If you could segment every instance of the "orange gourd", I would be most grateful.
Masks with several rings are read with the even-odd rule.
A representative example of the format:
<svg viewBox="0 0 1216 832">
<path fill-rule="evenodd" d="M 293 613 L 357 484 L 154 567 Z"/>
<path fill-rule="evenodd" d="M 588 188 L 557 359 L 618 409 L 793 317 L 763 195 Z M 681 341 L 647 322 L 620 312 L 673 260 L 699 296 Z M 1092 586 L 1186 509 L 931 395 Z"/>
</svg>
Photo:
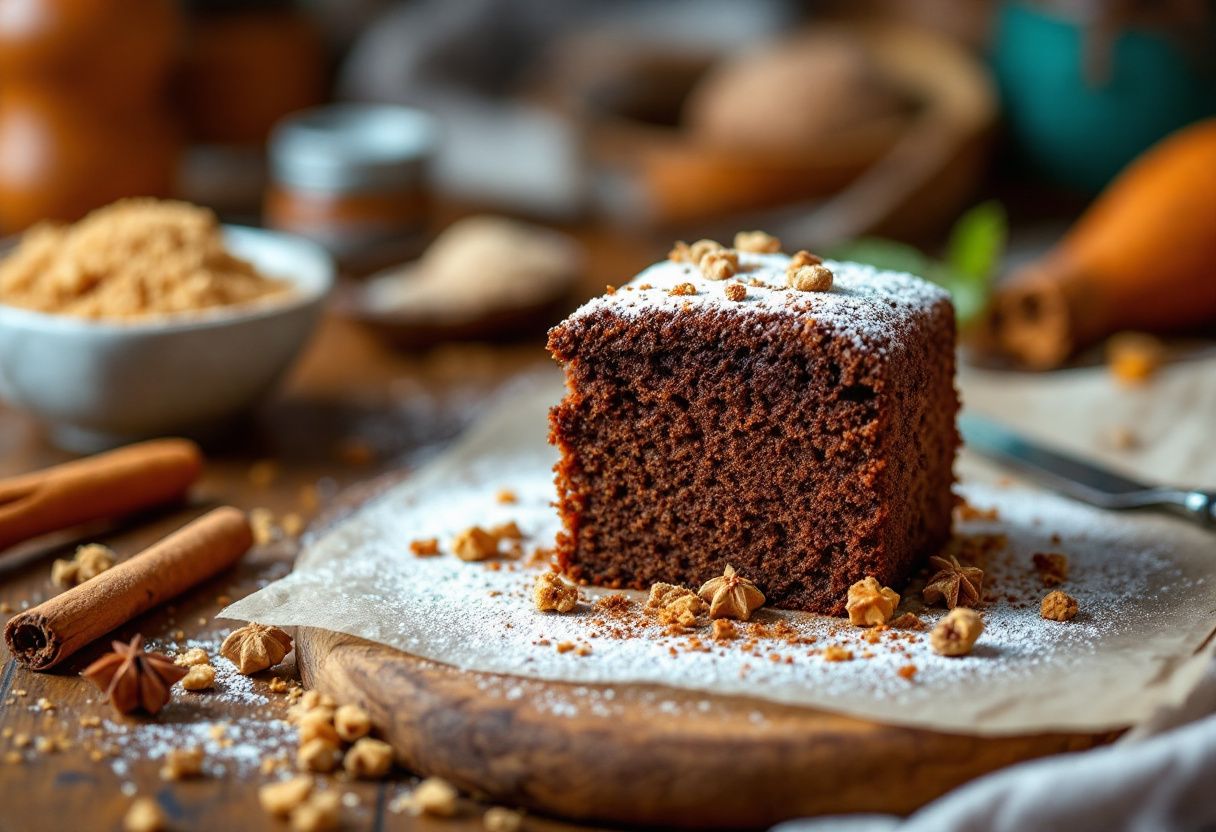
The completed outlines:
<svg viewBox="0 0 1216 832">
<path fill-rule="evenodd" d="M 1053 249 L 1036 261 L 1018 270 L 996 291 L 986 338 L 1003 354 L 1028 367 L 1042 370 L 1058 366 L 1074 353 L 1119 330 L 1131 329 L 1165 333 L 1216 323 L 1216 118 L 1198 122 L 1164 139 L 1124 170 Z"/>
</svg>

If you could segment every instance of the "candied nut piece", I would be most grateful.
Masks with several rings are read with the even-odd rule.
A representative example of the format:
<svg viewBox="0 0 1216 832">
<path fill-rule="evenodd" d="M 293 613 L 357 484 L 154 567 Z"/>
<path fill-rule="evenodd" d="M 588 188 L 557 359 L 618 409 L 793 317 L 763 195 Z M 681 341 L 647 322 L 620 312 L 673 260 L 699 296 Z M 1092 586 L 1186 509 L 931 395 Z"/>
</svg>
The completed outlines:
<svg viewBox="0 0 1216 832">
<path fill-rule="evenodd" d="M 290 825 L 293 832 L 333 832 L 339 828 L 341 798 L 337 792 L 327 791 L 323 792 L 315 792 L 290 812 Z"/>
<path fill-rule="evenodd" d="M 76 583 L 82 583 L 98 575 L 114 566 L 116 559 L 115 553 L 109 547 L 95 543 L 78 546 L 74 558 L 78 566 L 76 578 Z"/>
<path fill-rule="evenodd" d="M 830 291 L 833 285 L 833 273 L 826 267 L 822 265 L 808 265 L 787 271 L 787 284 L 798 291 L 813 292 L 825 292 Z"/>
<path fill-rule="evenodd" d="M 721 244 L 713 240 L 706 239 L 702 239 L 695 242 L 689 247 L 688 256 L 688 261 L 694 265 L 699 266 L 703 258 L 707 255 L 711 253 L 723 250 L 725 248 Z"/>
<path fill-rule="evenodd" d="M 483 826 L 486 832 L 520 832 L 523 827 L 524 814 L 521 812 L 503 807 L 491 807 L 483 814 Z"/>
<path fill-rule="evenodd" d="M 343 705 L 334 712 L 333 719 L 333 725 L 339 738 L 346 742 L 353 742 L 365 736 L 370 732 L 371 726 L 370 715 L 362 708 L 355 705 Z"/>
<path fill-rule="evenodd" d="M 462 560 L 469 562 L 481 561 L 496 556 L 498 552 L 498 539 L 480 526 L 471 526 L 460 532 L 453 539 L 452 548 L 455 555 Z"/>
<path fill-rule="evenodd" d="M 925 622 L 912 612 L 905 612 L 889 622 L 889 626 L 894 629 L 911 630 L 922 630 L 926 628 Z"/>
<path fill-rule="evenodd" d="M 175 781 L 200 776 L 202 772 L 202 767 L 204 756 L 202 748 L 194 746 L 182 749 L 171 749 L 166 756 L 159 773 L 162 780 Z"/>
<path fill-rule="evenodd" d="M 981 600 L 984 574 L 978 567 L 963 565 L 952 555 L 946 558 L 934 557 L 929 558 L 929 564 L 937 570 L 930 578 L 922 592 L 922 597 L 926 603 L 943 602 L 948 608 L 977 606 Z"/>
<path fill-rule="evenodd" d="M 683 241 L 679 240 L 674 243 L 672 248 L 668 254 L 668 259 L 673 262 L 692 262 L 691 250 L 688 244 Z"/>
<path fill-rule="evenodd" d="M 533 597 L 537 611 L 555 611 L 559 613 L 566 613 L 572 611 L 577 605 L 579 598 L 579 592 L 577 587 L 564 581 L 559 575 L 550 571 L 546 571 L 537 576 L 533 590 Z"/>
<path fill-rule="evenodd" d="M 930 635 L 930 645 L 933 651 L 944 656 L 962 656 L 968 654 L 984 629 L 982 619 L 974 610 L 964 607 L 955 607 L 936 624 Z"/>
<path fill-rule="evenodd" d="M 61 559 L 57 559 L 52 563 L 51 576 L 51 581 L 55 586 L 63 588 L 69 588 L 76 585 L 79 569 L 79 565 L 73 560 Z"/>
<path fill-rule="evenodd" d="M 234 663 L 241 674 L 248 675 L 264 670 L 281 662 L 292 648 L 291 636 L 279 628 L 252 622 L 229 634 L 220 647 L 220 655 Z"/>
<path fill-rule="evenodd" d="M 833 662 L 851 661 L 853 658 L 853 652 L 839 645 L 831 645 L 824 649 L 823 654 L 824 661 Z"/>
<path fill-rule="evenodd" d="M 258 800 L 263 810 L 276 817 L 284 818 L 307 798 L 313 789 L 314 781 L 310 775 L 299 775 L 290 779 L 264 785 L 258 789 Z"/>
<path fill-rule="evenodd" d="M 739 251 L 755 253 L 776 253 L 781 251 L 781 243 L 778 238 L 760 230 L 738 231 L 734 238 L 734 248 Z"/>
<path fill-rule="evenodd" d="M 1147 334 L 1132 332 L 1124 332 L 1111 336 L 1106 345 L 1106 355 L 1110 370 L 1116 379 L 1126 385 L 1138 385 L 1146 382 L 1154 376 L 1166 360 L 1166 348 L 1160 340 Z"/>
<path fill-rule="evenodd" d="M 440 554 L 439 542 L 436 537 L 411 540 L 409 545 L 409 549 L 415 556 L 422 557 L 434 556 Z"/>
<path fill-rule="evenodd" d="M 297 766 L 302 770 L 320 773 L 327 773 L 333 771 L 337 764 L 339 755 L 339 750 L 336 744 L 322 737 L 317 737 L 302 744 L 297 752 Z"/>
<path fill-rule="evenodd" d="M 787 268 L 787 277 L 793 272 L 800 268 L 813 265 L 821 265 L 823 262 L 822 258 L 806 250 L 798 250 L 791 258 Z"/>
<path fill-rule="evenodd" d="M 204 648 L 195 647 L 187 650 L 177 655 L 174 659 L 174 663 L 178 665 L 187 667 L 205 664 L 209 664 L 209 656 Z"/>
<path fill-rule="evenodd" d="M 721 250 L 708 253 L 699 261 L 699 269 L 706 279 L 718 281 L 728 279 L 738 273 L 738 256 L 736 252 L 728 250 Z"/>
<path fill-rule="evenodd" d="M 339 743 L 340 737 L 333 723 L 336 712 L 326 708 L 319 707 L 301 714 L 297 721 L 298 741 L 302 746 L 315 739 L 322 739 L 335 745 Z"/>
<path fill-rule="evenodd" d="M 1046 594 L 1041 603 L 1040 613 L 1042 618 L 1057 621 L 1070 621 L 1077 615 L 1079 609 L 1077 601 L 1071 596 L 1058 589 Z"/>
<path fill-rule="evenodd" d="M 893 589 L 881 586 L 873 576 L 868 576 L 862 580 L 855 583 L 848 590 L 846 608 L 851 623 L 860 626 L 871 626 L 888 623 L 901 598 Z"/>
<path fill-rule="evenodd" d="M 198 691 L 212 688 L 215 680 L 215 668 L 209 664 L 190 665 L 187 673 L 182 678 L 180 683 L 183 689 L 190 691 Z"/>
<path fill-rule="evenodd" d="M 709 603 L 709 614 L 711 618 L 730 618 L 745 621 L 749 620 L 752 613 L 765 604 L 765 597 L 753 582 L 737 574 L 733 566 L 727 565 L 722 576 L 712 579 L 704 584 L 698 592 L 699 596 Z"/>
<path fill-rule="evenodd" d="M 714 619 L 712 629 L 712 636 L 715 640 L 722 641 L 728 641 L 737 638 L 738 634 L 738 629 L 731 619 Z"/>
<path fill-rule="evenodd" d="M 672 287 L 668 293 L 671 296 L 691 296 L 697 294 L 695 285 L 689 282 L 682 282 Z"/>
<path fill-rule="evenodd" d="M 1061 553 L 1040 553 L 1033 553 L 1032 560 L 1035 568 L 1044 586 L 1051 587 L 1064 583 L 1068 576 L 1069 564 L 1067 556 Z"/>
<path fill-rule="evenodd" d="M 697 616 L 708 612 L 709 606 L 699 595 L 686 587 L 663 583 L 656 583 L 651 586 L 650 593 L 646 606 L 647 610 L 660 613 L 660 619 L 667 623 L 680 623 L 685 626 L 694 624 Z"/>
<path fill-rule="evenodd" d="M 152 797 L 137 797 L 132 803 L 125 815 L 123 821 L 124 832 L 163 832 L 167 827 L 167 820 L 157 801 Z"/>
<path fill-rule="evenodd" d="M 415 813 L 437 817 L 452 817 L 457 813 L 458 805 L 458 792 L 451 784 L 441 778 L 435 777 L 429 777 L 421 782 L 415 789 L 411 796 L 410 804 Z"/>
<path fill-rule="evenodd" d="M 498 540 L 509 540 L 516 541 L 524 539 L 524 534 L 515 521 L 508 521 L 495 525 L 489 529 L 489 533 Z"/>
<path fill-rule="evenodd" d="M 391 769 L 393 762 L 393 754 L 391 746 L 386 742 L 368 737 L 361 737 L 346 752 L 343 762 L 344 770 L 352 776 L 363 779 L 378 779 L 384 777 Z"/>
<path fill-rule="evenodd" d="M 736 302 L 740 302 L 746 299 L 747 293 L 747 289 L 742 283 L 729 283 L 724 288 L 724 293 L 727 299 Z"/>
</svg>

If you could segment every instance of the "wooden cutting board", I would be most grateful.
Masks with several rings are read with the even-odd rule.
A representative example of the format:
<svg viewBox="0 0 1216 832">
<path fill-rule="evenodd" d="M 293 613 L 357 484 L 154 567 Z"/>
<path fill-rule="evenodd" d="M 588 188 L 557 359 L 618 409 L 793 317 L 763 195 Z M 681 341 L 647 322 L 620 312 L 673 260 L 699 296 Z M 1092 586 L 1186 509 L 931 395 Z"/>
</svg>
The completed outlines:
<svg viewBox="0 0 1216 832">
<path fill-rule="evenodd" d="M 650 686 L 599 686 L 537 681 L 462 670 L 342 634 L 301 627 L 296 640 L 297 659 L 306 684 L 340 700 L 364 706 L 395 748 L 400 763 L 421 774 L 442 776 L 477 796 L 571 819 L 675 827 L 760 827 L 798 816 L 866 811 L 906 814 L 968 780 L 1007 765 L 1047 754 L 1086 749 L 1114 738 L 1114 734 L 1046 734 L 1012 737 L 978 737 L 888 726 L 799 707 Z"/>
</svg>

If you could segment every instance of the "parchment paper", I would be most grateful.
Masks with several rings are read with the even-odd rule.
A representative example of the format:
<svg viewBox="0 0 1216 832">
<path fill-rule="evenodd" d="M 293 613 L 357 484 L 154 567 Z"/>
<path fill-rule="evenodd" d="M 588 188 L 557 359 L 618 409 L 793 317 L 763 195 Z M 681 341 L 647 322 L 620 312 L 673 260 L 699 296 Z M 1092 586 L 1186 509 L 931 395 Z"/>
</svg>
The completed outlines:
<svg viewBox="0 0 1216 832">
<path fill-rule="evenodd" d="M 982 734 L 1024 733 L 1048 730 L 1095 731 L 1126 727 L 1185 696 L 1210 660 L 1216 585 L 1211 578 L 1216 536 L 1170 517 L 1106 514 L 1025 487 L 985 484 L 996 472 L 971 457 L 963 460 L 963 491 L 973 504 L 998 508 L 999 521 L 965 524 L 964 531 L 1006 533 L 1007 551 L 988 570 L 1001 596 L 984 608 L 986 630 L 974 652 L 966 658 L 942 658 L 929 651 L 928 638 L 868 643 L 845 620 L 766 610 L 760 620 L 789 622 L 804 643 L 761 637 L 749 651 L 742 640 L 717 646 L 701 632 L 707 650 L 691 649 L 688 637 L 663 635 L 656 625 L 627 639 L 615 638 L 592 602 L 606 592 L 584 589 L 584 603 L 574 615 L 535 612 L 529 593 L 538 568 L 521 562 L 465 563 L 449 554 L 423 559 L 409 553 L 410 540 L 434 536 L 444 543 L 466 526 L 515 520 L 533 545 L 549 546 L 556 529 L 551 470 L 556 453 L 546 444 L 546 410 L 563 392 L 555 378 L 504 400 L 448 452 L 407 481 L 391 489 L 308 545 L 292 574 L 229 607 L 221 616 L 285 626 L 306 625 L 344 632 L 464 668 L 542 679 L 611 685 L 650 683 L 811 706 L 890 723 Z M 1063 551 L 1072 563 L 1066 590 L 1077 598 L 1082 612 L 1070 623 L 1041 620 L 1037 600 L 1046 592 L 1029 564 L 1035 551 Z M 839 643 L 854 653 L 853 661 L 826 662 L 821 649 Z M 515 490 L 519 502 L 505 506 L 495 498 L 503 487 Z M 917 667 L 912 682 L 897 674 L 907 664 Z M 930 626 L 943 611 L 927 609 L 922 616 Z M 582 648 L 559 653 L 563 641 Z M 554 701 L 555 714 L 572 703 Z"/>
</svg>

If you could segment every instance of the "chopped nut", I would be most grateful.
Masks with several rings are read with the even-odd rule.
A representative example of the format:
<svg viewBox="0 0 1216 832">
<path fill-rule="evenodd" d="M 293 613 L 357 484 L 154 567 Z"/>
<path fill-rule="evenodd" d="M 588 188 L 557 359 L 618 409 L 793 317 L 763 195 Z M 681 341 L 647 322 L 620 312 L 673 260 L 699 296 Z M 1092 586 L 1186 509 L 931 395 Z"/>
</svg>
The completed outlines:
<svg viewBox="0 0 1216 832">
<path fill-rule="evenodd" d="M 161 832 L 166 829 L 167 820 L 157 801 L 150 797 L 139 797 L 134 800 L 125 815 L 123 821 L 124 832 Z"/>
<path fill-rule="evenodd" d="M 79 546 L 75 553 L 74 559 L 78 567 L 75 579 L 76 583 L 82 583 L 113 567 L 116 561 L 115 553 L 108 547 L 100 544 L 93 543 Z"/>
<path fill-rule="evenodd" d="M 353 742 L 367 735 L 372 727 L 370 717 L 364 709 L 355 705 L 343 705 L 334 712 L 333 724 L 338 736 L 345 742 Z"/>
<path fill-rule="evenodd" d="M 803 267 L 823 264 L 823 259 L 806 250 L 798 250 L 791 258 L 787 268 L 787 278 L 790 273 L 798 269 Z"/>
<path fill-rule="evenodd" d="M 307 775 L 299 775 L 290 779 L 268 784 L 259 788 L 258 793 L 259 802 L 264 811 L 276 817 L 286 817 L 310 795 L 314 785 L 313 777 Z"/>
<path fill-rule="evenodd" d="M 439 543 L 437 538 L 433 538 L 416 539 L 410 542 L 409 546 L 410 550 L 415 556 L 422 557 L 434 556 L 440 554 Z"/>
<path fill-rule="evenodd" d="M 823 654 L 824 661 L 833 662 L 851 661 L 853 658 L 853 652 L 839 645 L 831 645 L 824 649 Z"/>
<path fill-rule="evenodd" d="M 54 585 L 59 587 L 66 588 L 76 585 L 79 568 L 79 566 L 75 561 L 63 559 L 57 559 L 52 563 L 51 576 L 51 580 Z"/>
<path fill-rule="evenodd" d="M 973 607 L 979 604 L 982 597 L 984 572 L 975 566 L 963 566 L 954 555 L 946 557 L 930 557 L 929 564 L 939 571 L 932 575 L 922 592 L 923 599 L 927 603 L 943 602 L 948 608 L 963 607 Z"/>
<path fill-rule="evenodd" d="M 1151 379 L 1157 372 L 1166 360 L 1166 349 L 1160 340 L 1144 333 L 1125 332 L 1116 334 L 1108 340 L 1106 348 L 1107 359 L 1111 372 L 1118 381 L 1126 385 L 1139 385 Z"/>
<path fill-rule="evenodd" d="M 471 562 L 484 560 L 496 556 L 498 552 L 498 539 L 479 526 L 472 526 L 457 534 L 453 540 L 452 547 L 454 554 L 462 560 Z"/>
<path fill-rule="evenodd" d="M 570 641 L 561 641 L 554 647 L 559 654 L 564 654 L 573 651 L 576 646 L 574 642 Z"/>
<path fill-rule="evenodd" d="M 689 247 L 688 257 L 688 261 L 694 265 L 699 266 L 703 258 L 710 253 L 723 250 L 724 247 L 719 243 L 715 241 L 707 239 L 703 239 L 695 242 Z"/>
<path fill-rule="evenodd" d="M 313 792 L 304 802 L 295 807 L 290 814 L 290 825 L 293 832 L 332 832 L 339 828 L 341 798 L 336 791 Z"/>
<path fill-rule="evenodd" d="M 495 538 L 500 541 L 505 540 L 521 540 L 525 537 L 523 533 L 514 521 L 508 521 L 489 528 L 489 533 Z"/>
<path fill-rule="evenodd" d="M 750 619 L 751 613 L 765 604 L 765 597 L 753 582 L 737 574 L 732 566 L 727 565 L 722 576 L 706 582 L 698 591 L 698 595 L 709 603 L 709 614 L 711 618 L 730 618 L 746 621 Z"/>
<path fill-rule="evenodd" d="M 214 686 L 215 670 L 213 666 L 209 664 L 191 665 L 180 683 L 183 689 L 190 691 L 196 691 L 209 689 Z"/>
<path fill-rule="evenodd" d="M 727 299 L 736 302 L 740 302 L 746 299 L 747 293 L 747 289 L 743 284 L 737 283 L 729 283 L 724 288 L 724 293 Z"/>
<path fill-rule="evenodd" d="M 1069 565 L 1067 556 L 1061 553 L 1035 553 L 1032 557 L 1033 564 L 1044 586 L 1057 586 L 1065 582 L 1068 575 Z"/>
<path fill-rule="evenodd" d="M 741 231 L 734 236 L 734 248 L 740 251 L 756 253 L 776 253 L 781 251 L 781 243 L 779 239 L 763 231 L 757 230 Z"/>
<path fill-rule="evenodd" d="M 1059 590 L 1054 590 L 1046 595 L 1041 602 L 1041 617 L 1048 620 L 1063 621 L 1071 620 L 1077 615 L 1079 608 L 1077 601 L 1071 596 Z"/>
<path fill-rule="evenodd" d="M 869 576 L 855 583 L 848 590 L 846 608 L 851 623 L 860 626 L 872 626 L 886 623 L 891 617 L 900 600 L 898 593 L 887 587 L 882 587 L 873 576 Z"/>
<path fill-rule="evenodd" d="M 822 265 L 811 265 L 787 270 L 787 284 L 798 291 L 813 292 L 825 292 L 830 291 L 833 285 L 833 273 L 826 267 Z"/>
<path fill-rule="evenodd" d="M 698 594 L 683 586 L 661 583 L 657 583 L 651 586 L 646 609 L 657 614 L 662 623 L 682 628 L 695 625 L 699 615 L 706 614 L 709 610 L 709 606 Z"/>
<path fill-rule="evenodd" d="M 699 268 L 703 276 L 708 279 L 718 281 L 728 279 L 738 273 L 738 256 L 736 252 L 724 250 L 707 253 L 699 262 Z"/>
<path fill-rule="evenodd" d="M 568 613 L 576 607 L 579 599 L 579 592 L 577 587 L 564 581 L 561 577 L 551 571 L 546 571 L 537 576 L 533 590 L 533 597 L 537 611 L 555 611 L 559 613 Z"/>
<path fill-rule="evenodd" d="M 962 656 L 968 654 L 984 629 L 982 619 L 974 610 L 962 606 L 954 608 L 936 624 L 930 635 L 930 645 L 933 651 L 944 656 Z"/>
<path fill-rule="evenodd" d="M 497 502 L 501 504 L 515 504 L 518 500 L 517 493 L 511 489 L 504 488 L 498 491 L 496 498 Z"/>
<path fill-rule="evenodd" d="M 521 812 L 502 807 L 491 807 L 483 814 L 483 826 L 486 832 L 519 832 L 523 827 L 524 816 Z"/>
<path fill-rule="evenodd" d="M 916 615 L 910 612 L 906 612 L 889 622 L 890 628 L 905 630 L 923 630 L 927 627 L 923 620 Z"/>
<path fill-rule="evenodd" d="M 902 665 L 897 672 L 900 677 L 908 681 L 912 681 L 918 670 L 918 668 L 914 665 Z"/>
<path fill-rule="evenodd" d="M 362 737 L 355 742 L 345 755 L 343 765 L 346 772 L 352 776 L 363 779 L 378 779 L 386 775 L 391 769 L 393 762 L 393 754 L 391 746 L 386 742 L 368 737 Z"/>
<path fill-rule="evenodd" d="M 683 241 L 676 241 L 668 254 L 668 259 L 673 262 L 692 262 L 690 246 Z"/>
<path fill-rule="evenodd" d="M 668 294 L 671 296 L 691 296 L 697 294 L 696 288 L 693 283 L 683 282 L 672 287 Z"/>
<path fill-rule="evenodd" d="M 234 663 L 241 674 L 248 675 L 264 670 L 281 662 L 292 648 L 292 641 L 289 635 L 279 628 L 252 622 L 229 634 L 221 646 L 220 654 Z"/>
<path fill-rule="evenodd" d="M 333 721 L 336 712 L 326 708 L 317 707 L 303 714 L 297 719 L 298 739 L 301 746 L 315 739 L 323 739 L 337 746 L 340 738 Z"/>
<path fill-rule="evenodd" d="M 183 749 L 171 749 L 166 756 L 164 764 L 160 770 L 160 776 L 162 780 L 175 781 L 195 777 L 201 775 L 204 756 L 202 748 L 195 746 Z"/>
<path fill-rule="evenodd" d="M 327 773 L 333 771 L 338 762 L 339 752 L 337 745 L 321 736 L 308 741 L 301 745 L 297 752 L 297 767 L 303 770 L 320 773 Z"/>
<path fill-rule="evenodd" d="M 204 648 L 194 647 L 178 655 L 174 659 L 174 663 L 180 666 L 192 666 L 205 664 L 209 664 L 209 656 Z"/>
<path fill-rule="evenodd" d="M 722 618 L 713 621 L 712 630 L 712 636 L 715 640 L 722 641 L 728 641 L 737 638 L 738 634 L 738 630 L 734 622 L 729 619 Z"/>
<path fill-rule="evenodd" d="M 415 789 L 411 796 L 411 807 L 416 813 L 438 817 L 452 817 L 456 814 L 458 807 L 458 793 L 452 785 L 442 778 L 431 777 L 422 781 Z"/>
</svg>

